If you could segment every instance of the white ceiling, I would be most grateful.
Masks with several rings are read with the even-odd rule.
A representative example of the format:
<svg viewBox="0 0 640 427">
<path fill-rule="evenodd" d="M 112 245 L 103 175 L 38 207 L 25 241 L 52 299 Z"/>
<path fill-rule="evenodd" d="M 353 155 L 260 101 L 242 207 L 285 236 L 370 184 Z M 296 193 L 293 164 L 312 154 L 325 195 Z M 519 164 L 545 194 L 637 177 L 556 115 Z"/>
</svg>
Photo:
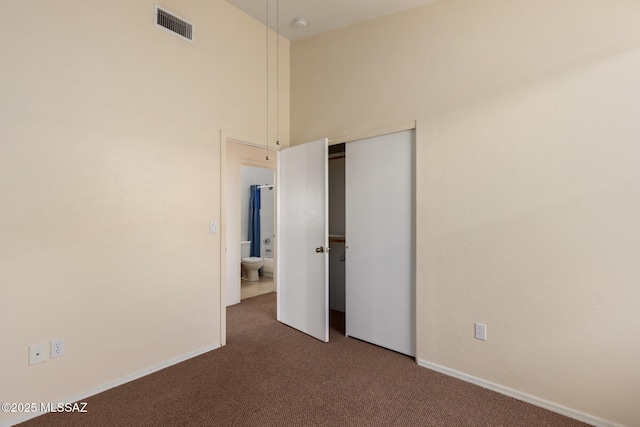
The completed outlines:
<svg viewBox="0 0 640 427">
<path fill-rule="evenodd" d="M 275 32 L 277 25 L 281 35 L 292 41 L 349 25 L 435 1 L 435 0 L 226 0 L 231 4 L 246 12 L 264 24 L 268 2 L 269 8 L 269 25 Z M 308 27 L 304 29 L 297 29 L 292 25 L 295 18 L 305 18 L 308 22 Z"/>
</svg>

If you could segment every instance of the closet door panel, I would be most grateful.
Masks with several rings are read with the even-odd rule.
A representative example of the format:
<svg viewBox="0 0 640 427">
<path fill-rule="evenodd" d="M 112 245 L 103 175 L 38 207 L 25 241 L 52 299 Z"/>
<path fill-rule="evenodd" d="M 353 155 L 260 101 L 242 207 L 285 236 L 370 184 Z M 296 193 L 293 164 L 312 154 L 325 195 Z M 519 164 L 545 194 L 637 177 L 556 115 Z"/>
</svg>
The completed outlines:
<svg viewBox="0 0 640 427">
<path fill-rule="evenodd" d="M 346 242 L 348 248 L 346 254 L 346 334 L 365 341 L 415 357 L 415 280 L 414 249 L 415 245 L 414 192 L 414 132 L 412 130 L 346 143 Z"/>
</svg>

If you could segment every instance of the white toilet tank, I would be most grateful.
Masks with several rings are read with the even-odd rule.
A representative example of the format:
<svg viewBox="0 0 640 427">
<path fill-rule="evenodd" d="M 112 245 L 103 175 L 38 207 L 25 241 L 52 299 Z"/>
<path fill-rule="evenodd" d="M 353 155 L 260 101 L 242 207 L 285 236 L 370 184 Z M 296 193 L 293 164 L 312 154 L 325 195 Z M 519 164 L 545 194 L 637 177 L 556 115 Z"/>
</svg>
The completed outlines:
<svg viewBox="0 0 640 427">
<path fill-rule="evenodd" d="M 245 258 L 250 257 L 251 245 L 251 241 L 241 241 L 241 258 Z"/>
</svg>

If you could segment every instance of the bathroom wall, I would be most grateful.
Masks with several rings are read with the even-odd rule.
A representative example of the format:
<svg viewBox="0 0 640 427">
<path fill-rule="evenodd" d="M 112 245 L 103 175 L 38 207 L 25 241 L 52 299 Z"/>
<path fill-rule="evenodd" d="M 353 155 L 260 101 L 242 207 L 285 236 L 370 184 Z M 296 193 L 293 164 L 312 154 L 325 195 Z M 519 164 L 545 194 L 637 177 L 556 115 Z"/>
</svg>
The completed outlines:
<svg viewBox="0 0 640 427">
<path fill-rule="evenodd" d="M 269 169 L 243 165 L 241 168 L 242 177 L 241 184 L 241 240 L 248 240 L 248 224 L 249 210 L 250 186 L 255 185 L 274 184 L 274 188 L 270 190 L 266 188 L 261 189 L 261 209 L 260 213 L 261 221 L 261 257 L 273 257 L 274 243 L 275 203 L 275 174 L 273 169 Z M 264 244 L 267 238 L 271 239 L 271 244 Z"/>
</svg>

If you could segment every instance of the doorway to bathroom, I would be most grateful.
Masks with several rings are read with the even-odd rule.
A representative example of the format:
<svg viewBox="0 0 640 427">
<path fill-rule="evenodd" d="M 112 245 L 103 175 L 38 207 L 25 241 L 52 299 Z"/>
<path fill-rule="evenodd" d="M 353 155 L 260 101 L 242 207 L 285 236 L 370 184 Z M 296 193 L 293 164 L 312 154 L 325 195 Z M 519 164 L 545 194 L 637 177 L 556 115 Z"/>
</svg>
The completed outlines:
<svg viewBox="0 0 640 427">
<path fill-rule="evenodd" d="M 223 245 L 223 265 L 224 289 L 223 300 L 226 306 L 237 304 L 243 299 L 275 291 L 277 274 L 275 266 L 277 257 L 275 241 L 276 227 L 276 181 L 277 156 L 273 152 L 268 161 L 265 149 L 244 141 L 227 139 L 225 144 L 224 193 L 224 212 L 223 229 L 225 233 Z"/>
<path fill-rule="evenodd" d="M 241 185 L 240 189 L 241 207 L 240 215 L 241 227 L 241 247 L 241 268 L 240 291 L 242 300 L 275 291 L 274 270 L 276 204 L 275 203 L 275 173 L 274 169 L 241 164 Z"/>
</svg>

